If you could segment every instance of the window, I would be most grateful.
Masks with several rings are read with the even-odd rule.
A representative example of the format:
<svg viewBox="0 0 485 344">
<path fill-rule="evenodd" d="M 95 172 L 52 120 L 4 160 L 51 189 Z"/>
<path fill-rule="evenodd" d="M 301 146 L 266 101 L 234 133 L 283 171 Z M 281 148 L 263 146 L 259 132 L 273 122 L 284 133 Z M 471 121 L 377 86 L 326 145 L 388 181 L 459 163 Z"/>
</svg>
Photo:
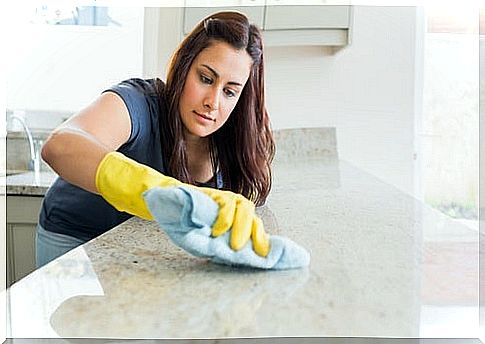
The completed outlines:
<svg viewBox="0 0 485 344">
<path fill-rule="evenodd" d="M 85 6 L 80 7 L 76 6 L 43 6 L 34 8 L 31 23 L 57 25 L 74 25 L 97 26 L 108 26 L 112 25 L 117 26 L 121 26 L 121 24 L 113 19 L 110 15 L 109 7 Z"/>
<path fill-rule="evenodd" d="M 144 7 L 88 7 L 52 6 L 36 7 L 20 7 L 11 15 L 9 29 L 16 34 L 7 36 L 6 50 L 13 53 L 7 54 L 7 111 L 25 110 L 28 123 L 32 128 L 53 128 L 60 124 L 63 119 L 78 111 L 94 100 L 103 90 L 114 84 L 131 77 L 141 77 L 143 67 L 143 41 Z"/>
<path fill-rule="evenodd" d="M 423 187 L 425 202 L 454 218 L 463 220 L 477 228 L 478 208 L 478 156 L 479 134 L 478 130 L 479 120 L 479 48 L 479 12 L 477 8 L 458 5 L 446 6 L 426 7 L 427 29 L 424 54 L 423 136 L 423 165 L 424 171 Z"/>
</svg>

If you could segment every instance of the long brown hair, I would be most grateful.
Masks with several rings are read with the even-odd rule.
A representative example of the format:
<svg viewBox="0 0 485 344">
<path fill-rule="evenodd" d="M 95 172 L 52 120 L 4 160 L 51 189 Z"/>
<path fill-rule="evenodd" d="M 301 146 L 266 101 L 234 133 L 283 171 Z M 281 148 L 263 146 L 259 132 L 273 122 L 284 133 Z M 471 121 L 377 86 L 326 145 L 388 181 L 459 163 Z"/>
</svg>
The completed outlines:
<svg viewBox="0 0 485 344">
<path fill-rule="evenodd" d="M 275 146 L 271 130 L 269 118 L 265 105 L 263 45 L 261 31 L 254 25 L 250 24 L 244 14 L 237 12 L 218 12 L 202 20 L 182 42 L 173 54 L 168 70 L 166 85 L 161 91 L 166 102 L 167 115 L 160 119 L 160 129 L 162 149 L 166 173 L 184 182 L 195 183 L 188 172 L 187 165 L 186 144 L 183 134 L 183 126 L 179 112 L 179 101 L 191 65 L 199 53 L 216 41 L 226 42 L 236 49 L 244 49 L 251 57 L 253 62 L 248 80 L 235 107 L 224 125 L 209 136 L 210 155 L 213 171 L 219 168 L 223 179 L 224 188 L 243 195 L 258 205 L 264 204 L 271 188 L 271 163 L 274 156 Z"/>
</svg>

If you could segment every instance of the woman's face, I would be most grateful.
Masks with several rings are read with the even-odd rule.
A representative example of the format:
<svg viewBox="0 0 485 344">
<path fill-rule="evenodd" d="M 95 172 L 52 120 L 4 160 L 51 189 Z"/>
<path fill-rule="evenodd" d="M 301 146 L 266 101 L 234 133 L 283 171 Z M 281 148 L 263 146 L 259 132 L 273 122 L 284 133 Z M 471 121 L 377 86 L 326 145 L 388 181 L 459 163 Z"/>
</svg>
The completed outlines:
<svg viewBox="0 0 485 344">
<path fill-rule="evenodd" d="M 192 63 L 180 98 L 179 107 L 181 118 L 186 130 L 186 134 L 198 137 L 206 137 L 220 128 L 226 121 L 236 105 L 245 84 L 249 76 L 252 60 L 248 53 L 244 50 L 237 50 L 225 42 L 214 41 L 208 48 L 201 51 Z"/>
</svg>

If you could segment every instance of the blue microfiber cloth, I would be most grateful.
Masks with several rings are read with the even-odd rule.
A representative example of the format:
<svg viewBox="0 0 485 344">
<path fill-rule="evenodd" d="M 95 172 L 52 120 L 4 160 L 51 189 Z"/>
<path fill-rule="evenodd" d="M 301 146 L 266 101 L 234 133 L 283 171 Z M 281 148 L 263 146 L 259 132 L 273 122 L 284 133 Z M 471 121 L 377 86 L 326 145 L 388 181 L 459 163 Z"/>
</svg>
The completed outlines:
<svg viewBox="0 0 485 344">
<path fill-rule="evenodd" d="M 156 187 L 146 191 L 143 195 L 148 208 L 160 226 L 167 234 L 174 243 L 188 252 L 198 257 L 209 258 L 216 263 L 237 266 L 246 266 L 264 269 L 289 269 L 307 266 L 310 260 L 310 254 L 303 248 L 287 238 L 275 235 L 270 235 L 270 253 L 265 257 L 258 256 L 253 250 L 251 240 L 239 251 L 232 250 L 229 245 L 230 231 L 216 238 L 211 236 L 211 227 L 218 215 L 218 205 L 208 195 L 189 187 Z"/>
</svg>

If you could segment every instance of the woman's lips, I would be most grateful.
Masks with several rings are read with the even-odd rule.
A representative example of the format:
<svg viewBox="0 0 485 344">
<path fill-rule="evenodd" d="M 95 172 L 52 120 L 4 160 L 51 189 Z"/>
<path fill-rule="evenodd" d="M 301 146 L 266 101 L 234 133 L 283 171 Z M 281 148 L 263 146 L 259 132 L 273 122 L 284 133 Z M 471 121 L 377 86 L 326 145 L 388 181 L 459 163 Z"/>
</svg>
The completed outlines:
<svg viewBox="0 0 485 344">
<path fill-rule="evenodd" d="M 215 119 L 212 118 L 206 115 L 199 113 L 195 111 L 192 111 L 201 118 L 202 118 L 208 121 L 212 121 L 215 122 Z"/>
</svg>

